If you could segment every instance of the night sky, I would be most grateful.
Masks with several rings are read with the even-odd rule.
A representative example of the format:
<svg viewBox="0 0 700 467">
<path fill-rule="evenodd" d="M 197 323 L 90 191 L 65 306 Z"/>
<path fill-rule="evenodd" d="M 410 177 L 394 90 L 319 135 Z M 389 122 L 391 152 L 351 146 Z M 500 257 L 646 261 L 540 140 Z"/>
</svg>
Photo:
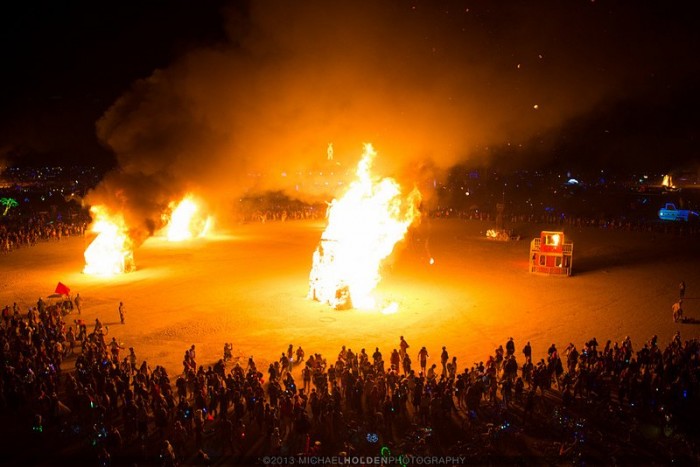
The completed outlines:
<svg viewBox="0 0 700 467">
<path fill-rule="evenodd" d="M 115 163 L 114 153 L 98 141 L 95 123 L 130 86 L 135 80 L 147 77 L 194 48 L 226 41 L 221 1 L 156 0 L 123 2 L 105 1 L 30 1 L 4 2 L 0 7 L 0 51 L 3 59 L 0 96 L 0 158 L 11 156 L 10 160 L 19 164 L 29 164 L 53 162 L 110 166 Z"/>
<path fill-rule="evenodd" d="M 471 162 L 518 168 L 547 166 L 667 171 L 697 165 L 700 92 L 699 28 L 689 2 L 581 0 L 524 1 L 260 1 L 250 2 L 152 0 L 111 2 L 28 1 L 4 2 L 0 8 L 0 40 L 3 65 L 0 92 L 0 160 L 12 164 L 85 164 L 119 168 L 118 185 L 223 185 L 222 173 L 230 174 L 283 173 L 312 169 L 325 158 L 327 144 L 332 141 L 340 162 L 360 155 L 362 142 L 373 142 L 389 171 L 403 174 Z M 275 177 L 255 183 L 275 188 Z"/>
</svg>

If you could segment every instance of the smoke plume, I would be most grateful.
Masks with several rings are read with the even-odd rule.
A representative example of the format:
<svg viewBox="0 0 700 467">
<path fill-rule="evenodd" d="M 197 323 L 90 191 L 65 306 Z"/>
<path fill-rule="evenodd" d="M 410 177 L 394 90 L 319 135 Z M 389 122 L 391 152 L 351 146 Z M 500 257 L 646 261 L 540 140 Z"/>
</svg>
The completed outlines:
<svg viewBox="0 0 700 467">
<path fill-rule="evenodd" d="M 169 66 L 135 83 L 97 122 L 98 137 L 115 152 L 119 165 L 88 198 L 90 204 L 103 204 L 124 212 L 136 238 L 145 238 L 157 228 L 163 207 L 189 190 L 200 194 L 218 209 L 229 210 L 243 194 L 266 190 L 282 190 L 299 199 L 334 195 L 337 186 L 323 183 L 330 171 L 339 179 L 352 172 L 366 142 L 372 142 L 378 153 L 375 166 L 384 175 L 397 176 L 402 184 L 420 184 L 490 146 L 526 145 L 570 119 L 585 113 L 623 87 L 632 94 L 639 85 L 633 76 L 646 72 L 643 30 L 651 25 L 640 23 L 622 43 L 613 26 L 620 18 L 610 18 L 587 2 L 544 2 L 533 15 L 528 5 L 468 5 L 461 1 L 343 1 L 319 1 L 254 1 L 247 8 L 223 12 L 229 33 L 229 43 L 191 50 Z M 328 144 L 333 143 L 333 159 L 329 161 Z M 600 28 L 580 27 L 599 21 Z M 628 41 L 635 40 L 640 47 L 630 49 Z"/>
</svg>

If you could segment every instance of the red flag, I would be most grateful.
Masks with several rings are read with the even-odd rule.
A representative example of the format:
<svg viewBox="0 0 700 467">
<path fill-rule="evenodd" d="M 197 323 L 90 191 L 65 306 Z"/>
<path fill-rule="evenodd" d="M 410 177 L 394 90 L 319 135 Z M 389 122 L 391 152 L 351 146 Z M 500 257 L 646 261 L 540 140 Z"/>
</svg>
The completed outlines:
<svg viewBox="0 0 700 467">
<path fill-rule="evenodd" d="M 70 293 L 70 288 L 61 282 L 58 282 L 57 287 L 56 285 L 55 293 L 60 294 L 69 295 Z"/>
</svg>

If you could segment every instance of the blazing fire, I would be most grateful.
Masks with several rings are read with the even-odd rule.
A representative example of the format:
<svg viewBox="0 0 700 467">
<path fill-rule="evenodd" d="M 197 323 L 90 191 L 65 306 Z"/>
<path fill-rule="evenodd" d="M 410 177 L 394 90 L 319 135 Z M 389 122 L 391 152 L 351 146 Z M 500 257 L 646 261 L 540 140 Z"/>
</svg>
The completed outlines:
<svg viewBox="0 0 700 467">
<path fill-rule="evenodd" d="M 548 245 L 555 246 L 555 247 L 559 246 L 559 245 L 561 241 L 561 237 L 560 235 L 555 233 L 556 234 L 549 235 L 547 236 L 546 243 Z"/>
<path fill-rule="evenodd" d="M 331 201 L 327 212 L 328 224 L 314 253 L 310 282 L 309 297 L 337 308 L 375 309 L 375 301 L 371 294 L 381 279 L 380 272 L 381 262 L 391 254 L 397 242 L 403 239 L 409 227 L 419 216 L 418 206 L 421 199 L 419 191 L 415 188 L 408 196 L 402 197 L 399 185 L 391 178 L 378 179 L 370 174 L 372 161 L 376 154 L 372 146 L 367 144 L 362 158 L 357 167 L 356 178 L 342 198 Z M 395 311 L 395 305 L 389 305 Z"/>
<path fill-rule="evenodd" d="M 169 241 L 177 242 L 199 237 L 205 236 L 209 230 L 212 222 L 211 217 L 207 217 L 201 214 L 199 206 L 194 199 L 193 195 L 189 194 L 178 204 L 171 202 L 169 206 L 169 214 L 163 214 L 163 221 L 168 225 L 165 229 L 165 235 Z"/>
<path fill-rule="evenodd" d="M 665 175 L 664 176 L 662 182 L 662 186 L 670 188 L 675 188 L 674 184 L 673 183 L 672 176 L 667 174 Z"/>
<path fill-rule="evenodd" d="M 86 263 L 83 272 L 90 275 L 109 276 L 128 272 L 134 269 L 132 242 L 128 236 L 126 227 L 122 216 L 118 215 L 110 216 L 103 206 L 93 206 L 90 210 L 94 219 L 90 230 L 98 235 L 95 238 L 87 248 L 84 253 Z"/>
</svg>

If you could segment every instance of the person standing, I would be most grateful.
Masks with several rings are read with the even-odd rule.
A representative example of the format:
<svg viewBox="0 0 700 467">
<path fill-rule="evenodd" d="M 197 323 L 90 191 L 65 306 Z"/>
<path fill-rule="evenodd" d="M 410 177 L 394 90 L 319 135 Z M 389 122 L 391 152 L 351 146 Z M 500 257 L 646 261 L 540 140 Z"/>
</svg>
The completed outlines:
<svg viewBox="0 0 700 467">
<path fill-rule="evenodd" d="M 679 285 L 679 299 L 681 300 L 685 298 L 685 294 L 686 286 L 684 281 L 682 280 Z"/>
<path fill-rule="evenodd" d="M 422 374 L 425 375 L 426 372 L 427 360 L 429 356 L 428 352 L 425 346 L 423 346 L 419 352 L 418 357 Z"/>
<path fill-rule="evenodd" d="M 409 345 L 404 338 L 404 336 L 400 336 L 400 344 L 399 353 L 402 360 L 407 354 L 407 350 L 410 346 Z"/>
<path fill-rule="evenodd" d="M 449 358 L 449 356 L 448 351 L 447 351 L 445 346 L 443 346 L 442 348 L 441 357 L 441 361 L 442 369 L 441 376 L 446 378 L 447 374 L 447 370 L 446 366 L 448 362 Z"/>
<path fill-rule="evenodd" d="M 120 320 L 121 324 L 125 324 L 125 308 L 123 304 L 123 302 L 120 302 L 118 309 Z"/>
<path fill-rule="evenodd" d="M 82 298 L 81 298 L 79 293 L 77 293 L 75 298 L 74 301 L 76 307 L 78 311 L 78 314 L 81 314 L 82 308 Z"/>
<path fill-rule="evenodd" d="M 110 343 L 110 348 L 112 356 L 112 361 L 116 364 L 120 363 L 119 362 L 119 353 L 120 349 L 124 349 L 123 348 L 117 341 L 115 337 L 113 337 L 111 342 Z"/>
<path fill-rule="evenodd" d="M 396 371 L 397 372 L 399 371 L 400 359 L 399 351 L 397 349 L 393 349 L 393 350 L 390 357 L 390 363 L 392 370 Z"/>
<path fill-rule="evenodd" d="M 524 357 L 525 355 L 526 362 L 531 362 L 531 358 L 532 350 L 530 342 L 528 341 L 526 345 L 524 346 L 523 351 Z"/>
<path fill-rule="evenodd" d="M 129 347 L 129 354 L 128 359 L 129 357 L 129 364 L 133 375 L 136 372 L 137 368 L 136 369 L 137 362 L 137 358 L 133 347 Z"/>
<path fill-rule="evenodd" d="M 506 345 L 506 356 L 510 356 L 514 355 L 515 351 L 515 346 L 514 341 L 512 337 L 510 337 L 507 342 Z"/>
<path fill-rule="evenodd" d="M 411 374 L 411 361 L 410 356 L 406 353 L 403 358 L 402 362 L 404 374 L 404 376 L 407 376 Z"/>
<path fill-rule="evenodd" d="M 682 321 L 683 319 L 683 314 L 682 305 L 683 301 L 679 299 L 679 301 L 673 304 L 672 307 L 672 314 L 674 322 Z"/>
</svg>

